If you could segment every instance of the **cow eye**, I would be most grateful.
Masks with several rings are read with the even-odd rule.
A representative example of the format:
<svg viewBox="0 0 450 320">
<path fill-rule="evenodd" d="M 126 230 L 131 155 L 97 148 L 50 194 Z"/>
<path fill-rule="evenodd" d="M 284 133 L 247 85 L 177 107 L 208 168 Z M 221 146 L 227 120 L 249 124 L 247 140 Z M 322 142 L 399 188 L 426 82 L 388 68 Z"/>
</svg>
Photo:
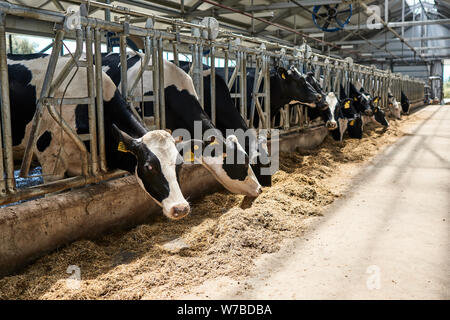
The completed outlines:
<svg viewBox="0 0 450 320">
<path fill-rule="evenodd" d="M 153 168 L 151 164 L 146 164 L 146 167 L 150 172 Z"/>
</svg>

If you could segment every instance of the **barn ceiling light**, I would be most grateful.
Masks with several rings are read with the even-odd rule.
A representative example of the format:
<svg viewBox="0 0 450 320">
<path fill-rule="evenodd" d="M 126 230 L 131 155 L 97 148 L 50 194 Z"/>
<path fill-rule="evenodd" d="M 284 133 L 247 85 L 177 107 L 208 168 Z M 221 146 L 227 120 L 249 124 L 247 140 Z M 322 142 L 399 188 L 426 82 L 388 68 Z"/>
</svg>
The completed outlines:
<svg viewBox="0 0 450 320">
<path fill-rule="evenodd" d="M 341 48 L 344 49 L 350 49 L 354 48 L 354 45 L 342 45 Z"/>
<path fill-rule="evenodd" d="M 361 56 L 367 57 L 368 56 L 372 56 L 372 53 L 361 53 Z"/>
<path fill-rule="evenodd" d="M 319 38 L 324 37 L 324 33 L 323 32 L 321 33 L 312 33 L 308 35 L 315 38 Z"/>
</svg>

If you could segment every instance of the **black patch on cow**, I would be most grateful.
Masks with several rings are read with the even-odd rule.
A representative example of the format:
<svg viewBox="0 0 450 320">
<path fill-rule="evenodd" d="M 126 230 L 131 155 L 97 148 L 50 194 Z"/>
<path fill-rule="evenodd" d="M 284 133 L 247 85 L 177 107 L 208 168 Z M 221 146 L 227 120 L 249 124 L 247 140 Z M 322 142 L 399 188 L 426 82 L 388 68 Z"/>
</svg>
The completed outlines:
<svg viewBox="0 0 450 320">
<path fill-rule="evenodd" d="M 249 159 L 247 154 L 238 149 L 238 147 L 234 141 L 228 141 L 227 146 L 226 153 L 227 155 L 222 166 L 222 167 L 229 177 L 234 180 L 244 181 L 248 175 Z M 226 163 L 230 161 L 230 152 L 233 158 L 231 164 Z M 244 163 L 242 163 L 242 159 L 244 159 Z"/>
<path fill-rule="evenodd" d="M 36 87 L 30 84 L 32 78 L 32 73 L 28 68 L 21 64 L 9 64 L 8 69 L 10 96 L 11 114 L 12 134 L 13 146 L 19 145 L 24 138 L 27 124 L 32 121 L 36 108 Z"/>
<path fill-rule="evenodd" d="M 356 119 L 349 121 L 347 129 L 350 137 L 353 138 L 362 139 L 363 127 L 362 119 L 359 117 L 356 118 Z"/>
<path fill-rule="evenodd" d="M 102 66 L 107 66 L 110 68 L 106 72 L 107 74 L 113 81 L 116 86 L 120 86 L 119 85 L 121 81 L 120 58 L 120 53 L 102 53 Z M 142 58 L 137 54 L 132 57 L 127 59 L 127 71 L 138 62 Z"/>
<path fill-rule="evenodd" d="M 52 135 L 50 131 L 45 131 L 38 139 L 36 145 L 39 152 L 43 152 L 50 144 L 52 139 Z"/>
<path fill-rule="evenodd" d="M 18 61 L 24 61 L 36 59 L 48 56 L 48 54 L 42 53 L 35 53 L 31 54 L 8 54 L 7 57 L 9 60 Z"/>
<path fill-rule="evenodd" d="M 152 152 L 142 143 L 136 155 L 137 160 L 137 169 L 136 171 L 139 178 L 140 178 L 145 189 L 153 198 L 159 202 L 161 202 L 169 196 L 170 192 L 169 184 L 162 171 L 160 162 L 156 155 Z"/>
</svg>

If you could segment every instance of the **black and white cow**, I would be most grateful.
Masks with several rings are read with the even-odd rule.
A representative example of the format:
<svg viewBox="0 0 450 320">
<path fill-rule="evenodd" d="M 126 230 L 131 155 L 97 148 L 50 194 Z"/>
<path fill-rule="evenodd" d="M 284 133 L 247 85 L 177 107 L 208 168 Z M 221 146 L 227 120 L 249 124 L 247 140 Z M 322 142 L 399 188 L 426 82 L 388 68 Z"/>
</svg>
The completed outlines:
<svg viewBox="0 0 450 320">
<path fill-rule="evenodd" d="M 227 85 L 225 81 L 220 75 L 215 74 L 216 98 L 216 126 L 221 132 L 223 136 L 228 136 L 227 129 L 231 129 L 235 131 L 241 130 L 247 134 L 244 141 L 240 141 L 248 155 L 249 154 L 251 166 L 259 182 L 263 186 L 271 186 L 271 176 L 267 174 L 262 174 L 262 168 L 266 168 L 270 167 L 270 159 L 267 147 L 267 142 L 265 138 L 257 135 L 255 131 L 249 129 L 245 121 L 240 114 L 233 102 Z M 211 117 L 211 94 L 210 90 L 211 80 L 211 72 L 208 65 L 203 65 L 204 95 L 204 111 Z M 179 62 L 180 67 L 187 73 L 192 65 L 188 62 Z"/>
<path fill-rule="evenodd" d="M 320 94 L 322 98 L 317 104 L 317 108 L 309 108 L 308 113 L 310 120 L 313 120 L 320 117 L 325 123 L 326 129 L 333 130 L 337 128 L 337 123 L 330 108 L 330 106 L 327 98 L 328 96 L 323 90 L 321 85 L 318 80 L 314 76 L 314 72 L 308 72 L 306 78 L 307 82 L 316 90 L 316 92 Z"/>
<path fill-rule="evenodd" d="M 220 143 L 226 153 L 220 154 L 215 153 L 211 155 L 201 157 L 200 161 L 224 187 L 231 192 L 256 197 L 261 193 L 262 189 L 250 165 L 248 156 L 234 135 L 223 138 L 201 106 L 191 78 L 188 74 L 171 62 L 164 60 L 164 86 L 166 117 L 166 127 L 173 131 L 177 129 L 186 129 L 192 137 L 195 135 L 194 122 L 202 122 L 202 135 L 208 132 L 216 131 L 211 140 L 211 134 L 203 139 L 204 147 L 213 144 Z M 120 89 L 121 76 L 120 71 L 120 55 L 115 52 L 102 56 L 103 69 L 112 79 Z M 138 74 L 143 55 L 135 52 L 130 52 L 127 57 L 128 77 L 128 83 L 132 83 Z M 152 95 L 153 84 L 151 71 L 145 71 L 143 77 L 143 84 L 136 87 L 134 94 L 139 95 Z M 153 116 L 153 102 L 144 102 L 145 116 Z M 242 160 L 234 163 L 230 154 Z"/>
<path fill-rule="evenodd" d="M 342 111 L 342 115 L 347 121 L 347 130 L 350 137 L 360 139 L 362 138 L 363 128 L 363 122 L 361 116 L 361 112 L 354 106 L 359 102 L 352 98 L 347 96 L 343 87 L 341 85 L 340 90 L 340 98 L 341 102 L 340 107 L 338 112 Z M 341 139 L 342 141 L 342 136 L 344 132 L 340 131 L 343 129 L 338 128 L 339 130 Z M 338 120 L 338 127 L 340 123 Z M 335 137 L 336 133 L 332 136 Z M 335 113 L 336 115 L 336 108 Z"/>
<path fill-rule="evenodd" d="M 327 102 L 329 106 L 332 116 L 332 120 L 336 122 L 336 128 L 329 131 L 334 140 L 338 141 L 342 141 L 345 133 L 349 125 L 349 122 L 352 122 L 352 126 L 359 125 L 356 122 L 359 113 L 355 109 L 353 106 L 353 100 L 349 98 L 340 99 L 336 96 L 334 92 L 329 92 L 326 97 Z"/>
<path fill-rule="evenodd" d="M 410 103 L 408 98 L 404 92 L 402 90 L 401 92 L 401 105 L 403 114 L 404 114 L 408 115 L 410 111 Z"/>
<path fill-rule="evenodd" d="M 401 113 L 402 111 L 400 103 L 399 104 L 395 97 L 389 89 L 388 92 L 388 108 L 390 115 L 396 119 L 401 120 Z"/>
<path fill-rule="evenodd" d="M 312 108 L 316 107 L 316 104 L 322 100 L 322 96 L 314 90 L 314 89 L 306 80 L 306 76 L 302 74 L 292 65 L 288 70 L 282 67 L 272 68 L 270 72 L 270 103 L 271 119 L 278 115 L 281 109 L 287 104 L 294 100 L 311 107 Z M 252 96 L 255 77 L 255 68 L 247 68 L 247 114 L 250 115 L 251 111 Z M 255 109 L 254 116 L 253 127 L 257 128 L 259 125 L 259 114 Z M 230 91 L 232 92 L 236 92 L 236 88 L 239 87 L 239 79 L 236 79 Z M 223 77 L 224 77 L 224 68 L 216 68 L 216 73 Z M 258 92 L 260 92 L 264 85 L 264 79 L 260 86 Z M 229 68 L 229 73 L 232 74 L 235 68 Z M 235 99 L 235 104 L 238 105 L 237 99 Z"/>
<path fill-rule="evenodd" d="M 104 72 L 102 77 L 103 89 L 104 115 L 106 155 L 108 169 L 122 169 L 134 174 L 141 187 L 161 206 L 165 215 L 172 219 L 179 219 L 187 215 L 190 210 L 189 204 L 182 195 L 178 181 L 178 173 L 182 163 L 173 138 L 167 132 L 160 130 L 148 132 L 134 116 L 111 79 Z M 33 117 L 36 110 L 36 100 L 40 95 L 49 57 L 41 54 L 32 55 L 8 55 L 8 68 L 10 91 L 13 150 L 16 159 L 20 161 L 29 136 Z M 41 166 L 45 181 L 50 181 L 68 176 L 82 175 L 82 161 L 79 149 L 75 144 L 54 120 L 46 109 L 43 114 L 41 128 L 38 134 L 37 146 L 35 155 Z M 87 105 L 64 105 L 61 109 L 63 118 L 70 127 L 79 134 L 89 133 Z M 79 68 L 69 86 L 67 79 L 55 93 L 55 97 L 61 97 L 66 87 L 65 98 L 71 98 L 87 96 L 86 68 Z M 58 74 L 70 58 L 60 57 L 58 61 L 55 74 Z M 85 142 L 88 149 L 89 144 Z"/>
<path fill-rule="evenodd" d="M 380 103 L 381 97 L 377 96 L 373 97 L 367 92 L 365 90 L 363 87 L 360 87 L 360 92 L 363 96 L 369 100 L 370 110 L 371 108 L 372 114 L 371 116 L 370 116 L 366 114 L 362 114 L 363 125 L 364 125 L 371 122 L 374 123 L 379 124 L 386 128 L 389 127 L 389 123 L 386 118 L 386 115 L 382 108 L 381 109 Z M 359 82 L 358 85 L 360 86 Z"/>
<path fill-rule="evenodd" d="M 368 116 L 372 116 L 373 112 L 370 105 L 370 101 L 369 97 L 362 93 L 357 89 L 353 83 L 349 83 L 349 97 L 354 100 L 354 106 L 357 111 Z"/>
</svg>

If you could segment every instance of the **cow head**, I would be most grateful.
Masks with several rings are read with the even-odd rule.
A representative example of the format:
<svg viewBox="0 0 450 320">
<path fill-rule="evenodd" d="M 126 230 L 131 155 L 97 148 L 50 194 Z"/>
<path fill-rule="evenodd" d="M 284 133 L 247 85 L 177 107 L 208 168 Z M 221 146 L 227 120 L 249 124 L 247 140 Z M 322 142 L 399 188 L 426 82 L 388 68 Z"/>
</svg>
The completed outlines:
<svg viewBox="0 0 450 320">
<path fill-rule="evenodd" d="M 389 90 L 388 95 L 388 107 L 389 111 L 393 117 L 399 120 L 401 119 L 401 109 L 399 104 L 396 99 Z"/>
<path fill-rule="evenodd" d="M 116 134 L 118 139 L 118 151 L 131 153 L 136 157 L 137 163 L 135 170 L 135 175 L 139 184 L 162 208 L 165 215 L 171 219 L 180 219 L 190 213 L 190 207 L 181 192 L 178 180 L 178 173 L 182 163 L 182 159 L 176 148 L 174 139 L 168 132 L 161 130 L 156 130 L 148 132 L 142 137 L 137 139 L 133 138 L 113 124 L 113 130 Z"/>
<path fill-rule="evenodd" d="M 201 141 L 201 146 L 200 153 L 198 153 L 199 148 L 196 148 L 197 153 L 191 151 L 190 156 L 186 157 L 186 151 L 182 152 L 180 148 L 178 148 L 183 155 L 185 162 L 192 162 L 195 160 L 202 163 L 219 182 L 228 190 L 233 193 L 246 195 L 252 197 L 256 197 L 263 191 L 251 167 L 249 157 L 238 141 L 237 137 L 233 135 L 228 136 L 225 140 L 221 135 L 214 135 L 209 137 L 205 141 Z M 199 143 L 194 144 L 200 147 Z M 182 148 L 189 151 L 189 148 Z"/>
<path fill-rule="evenodd" d="M 355 109 L 362 113 L 363 113 L 368 116 L 372 116 L 373 114 L 372 110 L 370 106 L 370 100 L 368 96 L 366 94 L 359 91 L 356 88 L 351 82 L 350 85 L 350 98 L 353 99 Z"/>
<path fill-rule="evenodd" d="M 354 99 L 347 97 L 344 89 L 341 85 L 340 90 L 340 102 L 335 109 L 334 113 L 337 120 L 338 127 L 339 131 L 339 137 L 338 132 L 332 131 L 333 137 L 337 140 L 337 136 L 342 140 L 344 132 L 348 128 L 349 136 L 353 138 L 362 138 L 362 133 L 363 127 L 362 122 L 359 111 L 354 107 Z"/>
<path fill-rule="evenodd" d="M 280 83 L 281 92 L 282 96 L 289 98 L 291 100 L 296 100 L 313 108 L 317 106 L 322 97 L 309 83 L 304 75 L 299 72 L 294 66 L 291 66 L 289 70 L 287 70 L 281 67 L 278 67 L 277 72 L 277 76 Z"/>
<path fill-rule="evenodd" d="M 314 76 L 313 72 L 308 72 L 306 78 L 307 82 L 315 89 L 317 93 L 321 95 L 321 96 L 320 100 L 316 103 L 317 107 L 322 110 L 327 110 L 329 107 L 328 103 L 326 99 L 327 96 L 323 90 L 319 82 Z"/>
<path fill-rule="evenodd" d="M 330 118 L 326 123 L 326 127 L 330 130 L 334 130 L 338 128 L 338 125 L 336 119 L 338 119 L 338 117 L 336 111 L 339 112 L 339 110 L 336 110 L 340 108 L 341 107 L 337 105 L 340 103 L 334 92 L 331 92 L 326 95 L 326 101 L 330 110 L 331 117 Z"/>
<path fill-rule="evenodd" d="M 376 96 L 370 99 L 370 103 L 373 113 L 375 121 L 385 127 L 389 127 L 389 123 L 386 118 L 386 114 L 380 106 L 380 102 L 381 98 L 380 96 Z"/>
</svg>

